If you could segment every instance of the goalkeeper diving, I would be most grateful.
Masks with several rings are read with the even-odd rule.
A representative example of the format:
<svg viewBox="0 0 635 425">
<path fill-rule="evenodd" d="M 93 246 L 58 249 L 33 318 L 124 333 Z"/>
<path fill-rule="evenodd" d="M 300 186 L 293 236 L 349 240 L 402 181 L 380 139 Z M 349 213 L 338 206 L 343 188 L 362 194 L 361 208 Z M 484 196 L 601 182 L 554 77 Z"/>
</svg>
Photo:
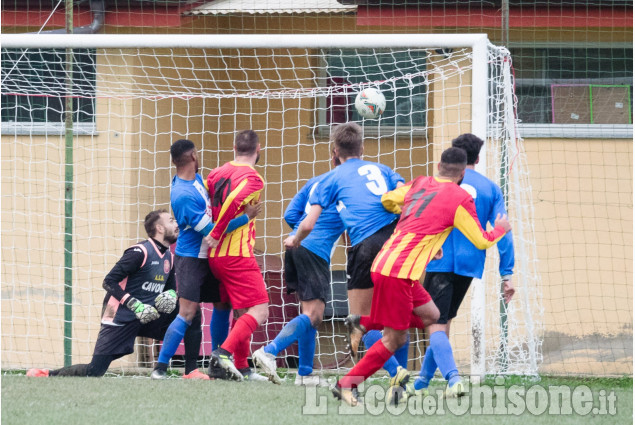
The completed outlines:
<svg viewBox="0 0 635 425">
<path fill-rule="evenodd" d="M 103 287 L 106 291 L 102 310 L 101 325 L 91 362 L 87 364 L 78 364 L 54 370 L 40 369 L 28 369 L 27 376 L 33 377 L 68 376 L 82 376 L 99 377 L 104 375 L 113 361 L 134 352 L 135 338 L 139 336 L 162 340 L 168 327 L 178 313 L 175 274 L 173 266 L 173 256 L 169 248 L 177 239 L 179 228 L 174 218 L 165 210 L 151 211 L 145 218 L 144 226 L 149 238 L 128 248 L 120 259 L 104 279 Z M 186 343 L 185 352 L 193 350 L 198 353 L 199 345 L 189 347 Z"/>
</svg>

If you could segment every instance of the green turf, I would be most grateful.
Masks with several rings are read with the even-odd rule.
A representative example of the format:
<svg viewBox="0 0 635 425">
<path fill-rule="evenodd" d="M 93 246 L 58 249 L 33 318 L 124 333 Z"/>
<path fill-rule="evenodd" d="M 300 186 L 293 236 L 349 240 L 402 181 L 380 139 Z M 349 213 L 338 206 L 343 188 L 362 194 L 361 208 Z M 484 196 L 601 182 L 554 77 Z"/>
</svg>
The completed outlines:
<svg viewBox="0 0 635 425">
<path fill-rule="evenodd" d="M 385 410 L 377 416 L 371 415 L 372 406 L 362 415 L 343 415 L 338 413 L 339 405 L 327 389 L 318 389 L 315 395 L 326 402 L 326 414 L 308 415 L 303 413 L 307 395 L 303 389 L 294 386 L 290 380 L 280 387 L 269 383 L 238 383 L 218 381 L 184 381 L 176 378 L 158 382 L 143 378 L 27 378 L 23 375 L 7 374 L 2 377 L 2 424 L 181 424 L 186 425 L 199 424 L 268 423 L 301 425 L 318 423 L 322 424 L 415 423 L 454 424 L 458 423 L 477 424 L 506 423 L 576 425 L 585 423 L 604 424 L 632 423 L 633 413 L 632 378 L 608 379 L 543 378 L 539 384 L 543 387 L 566 385 L 573 387 L 586 384 L 596 395 L 603 391 L 615 391 L 617 415 L 582 416 L 574 414 L 556 416 L 545 413 L 537 417 L 526 411 L 519 416 L 479 415 L 469 413 L 459 416 L 452 415 L 446 406 L 444 415 L 413 415 L 408 411 L 396 416 Z M 515 385 L 530 388 L 537 383 L 518 378 L 508 378 L 503 387 Z M 386 380 L 377 380 L 372 383 L 379 383 L 385 388 Z M 444 387 L 438 382 L 433 388 L 440 390 Z M 496 384 L 493 380 L 488 380 L 490 388 Z"/>
</svg>

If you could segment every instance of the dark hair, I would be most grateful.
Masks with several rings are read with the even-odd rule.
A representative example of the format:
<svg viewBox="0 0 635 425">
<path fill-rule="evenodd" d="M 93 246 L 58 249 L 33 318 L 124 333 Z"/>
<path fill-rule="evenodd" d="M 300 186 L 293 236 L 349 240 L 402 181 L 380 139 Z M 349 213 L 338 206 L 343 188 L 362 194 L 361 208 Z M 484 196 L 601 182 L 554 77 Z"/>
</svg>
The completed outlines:
<svg viewBox="0 0 635 425">
<path fill-rule="evenodd" d="M 467 153 L 461 148 L 452 147 L 445 150 L 441 155 L 440 168 L 440 174 L 446 177 L 458 177 L 462 173 L 466 166 L 467 162 Z"/>
<path fill-rule="evenodd" d="M 144 222 L 144 226 L 147 234 L 150 237 L 154 237 L 156 234 L 156 223 L 160 218 L 161 214 L 169 212 L 163 208 L 162 210 L 158 210 L 152 211 L 146 215 Z"/>
<path fill-rule="evenodd" d="M 244 130 L 237 133 L 235 140 L 235 151 L 237 155 L 251 155 L 255 153 L 257 149 L 259 142 L 259 138 L 256 132 L 252 130 Z"/>
<path fill-rule="evenodd" d="M 173 163 L 178 167 L 185 165 L 190 162 L 185 155 L 195 149 L 195 145 L 192 141 L 185 139 L 180 139 L 173 143 L 170 149 L 170 151 Z"/>
<path fill-rule="evenodd" d="M 339 156 L 346 158 L 360 156 L 362 153 L 363 142 L 362 129 L 359 125 L 353 122 L 349 122 L 343 124 L 337 125 L 330 136 L 338 150 Z"/>
<path fill-rule="evenodd" d="M 474 165 L 478 158 L 482 145 L 483 147 L 484 141 L 473 134 L 469 133 L 466 133 L 459 136 L 452 141 L 452 147 L 460 148 L 464 150 L 467 154 L 467 165 Z"/>
</svg>

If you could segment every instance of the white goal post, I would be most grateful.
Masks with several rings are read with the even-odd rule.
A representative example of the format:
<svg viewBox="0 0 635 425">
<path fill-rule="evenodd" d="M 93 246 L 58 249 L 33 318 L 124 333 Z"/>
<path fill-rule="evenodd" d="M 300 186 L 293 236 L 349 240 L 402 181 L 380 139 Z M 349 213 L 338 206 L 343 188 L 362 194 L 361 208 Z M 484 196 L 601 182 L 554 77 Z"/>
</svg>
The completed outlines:
<svg viewBox="0 0 635 425">
<path fill-rule="evenodd" d="M 470 132 L 486 140 L 476 169 L 504 186 L 516 245 L 515 300 L 507 307 L 499 309 L 500 293 L 496 248 L 489 250 L 487 271 L 482 280 L 473 280 L 471 299 L 461 308 L 453 338 L 459 364 L 467 358 L 472 377 L 495 373 L 537 374 L 541 356 L 541 309 L 536 261 L 531 194 L 522 144 L 517 132 L 510 53 L 504 48 L 492 46 L 485 34 L 124 35 L 2 34 L 1 41 L 3 55 L 2 78 L 3 111 L 2 134 L 3 188 L 2 249 L 38 251 L 28 258 L 3 255 L 2 360 L 10 367 L 41 366 L 32 351 L 45 350 L 60 366 L 62 339 L 70 340 L 82 359 L 89 355 L 86 347 L 95 341 L 102 279 L 128 243 L 145 237 L 137 219 L 151 209 L 168 207 L 169 182 L 174 172 L 167 154 L 171 141 L 186 137 L 202 144 L 202 175 L 231 157 L 231 133 L 249 124 L 263 133 L 265 158 L 261 172 L 271 187 L 266 189 L 264 215 L 258 218 L 258 248 L 265 264 L 282 256 L 281 237 L 290 230 L 281 225 L 283 208 L 307 179 L 328 170 L 328 128 L 342 118 L 359 121 L 368 136 L 367 158 L 396 168 L 407 180 L 423 172 L 432 172 L 440 154 L 460 132 Z M 62 131 L 51 122 L 37 125 L 18 117 L 20 107 L 33 117 L 39 109 L 22 99 L 64 97 L 63 85 L 47 87 L 48 81 L 24 65 L 25 55 L 39 50 L 78 49 L 93 51 L 92 68 L 74 68 L 88 83 L 71 88 L 73 98 L 86 99 L 94 105 L 86 115 L 87 131 L 74 122 L 74 165 L 72 249 L 66 253 L 67 263 L 60 257 L 47 259 L 43 251 L 63 249 L 63 241 L 51 237 L 39 249 L 28 234 L 42 231 L 64 236 L 63 192 L 65 159 L 53 158 L 51 148 L 63 157 Z M 54 316 L 57 324 L 69 323 L 53 305 L 43 314 L 35 307 L 62 283 L 61 276 L 71 263 L 73 296 L 61 302 L 84 325 L 60 339 L 40 322 Z M 352 111 L 351 94 L 366 86 L 380 87 L 393 107 L 391 116 L 364 121 Z M 319 336 L 316 362 L 321 368 L 346 366 L 326 359 L 342 350 L 342 336 L 333 296 L 330 316 Z M 49 193 L 43 196 L 33 189 L 37 183 L 23 169 L 42 166 L 55 183 L 45 183 Z M 277 326 L 265 327 L 263 340 L 271 340 L 285 319 L 288 304 L 282 294 L 281 319 Z M 341 245 L 332 266 L 341 271 L 345 252 Z M 109 220 L 117 222 L 118 235 L 104 234 Z M 5 105 L 5 96 L 16 97 L 17 106 Z M 410 357 L 421 360 L 422 351 L 415 347 Z M 281 265 L 266 269 L 262 272 L 281 273 Z M 29 203 L 29 194 L 37 193 L 37 205 Z M 93 185 L 100 185 L 100 195 L 89 193 Z M 102 261 L 94 258 L 98 251 L 107 254 Z M 35 208 L 41 220 L 27 216 Z M 471 354 L 461 353 L 469 343 Z M 415 344 L 424 339 L 418 332 Z M 38 280 L 47 280 L 38 290 Z"/>
</svg>

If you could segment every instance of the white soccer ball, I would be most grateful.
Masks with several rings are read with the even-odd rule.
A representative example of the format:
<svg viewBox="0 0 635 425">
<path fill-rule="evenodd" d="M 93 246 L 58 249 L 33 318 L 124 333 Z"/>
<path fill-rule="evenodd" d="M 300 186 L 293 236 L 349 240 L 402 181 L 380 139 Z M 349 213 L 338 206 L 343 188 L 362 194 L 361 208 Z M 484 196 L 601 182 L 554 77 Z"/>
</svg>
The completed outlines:
<svg viewBox="0 0 635 425">
<path fill-rule="evenodd" d="M 366 88 L 357 94 L 355 101 L 355 106 L 357 111 L 363 118 L 370 119 L 376 119 L 384 112 L 386 105 L 386 100 L 383 94 L 378 90 L 374 88 Z"/>
</svg>

